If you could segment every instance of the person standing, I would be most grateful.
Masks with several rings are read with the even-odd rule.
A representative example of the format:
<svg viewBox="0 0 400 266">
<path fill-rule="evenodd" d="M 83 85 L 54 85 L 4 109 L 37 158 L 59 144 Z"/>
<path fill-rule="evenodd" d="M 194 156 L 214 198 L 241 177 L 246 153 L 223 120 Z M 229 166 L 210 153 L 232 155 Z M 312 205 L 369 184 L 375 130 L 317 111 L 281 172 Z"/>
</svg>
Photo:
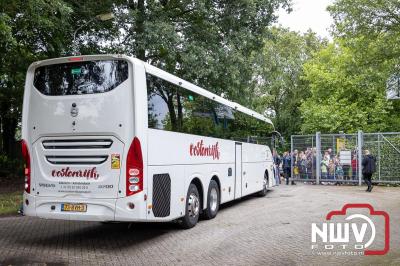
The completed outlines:
<svg viewBox="0 0 400 266">
<path fill-rule="evenodd" d="M 312 174 L 313 170 L 312 171 L 313 165 L 312 150 L 308 148 L 306 154 L 306 175 L 307 179 L 311 179 L 312 178 Z"/>
<path fill-rule="evenodd" d="M 370 154 L 369 150 L 365 150 L 364 153 L 365 154 L 362 161 L 362 170 L 363 178 L 366 183 L 368 187 L 366 191 L 369 192 L 371 192 L 373 187 L 372 184 L 372 174 L 375 172 L 376 168 L 376 161 L 375 157 Z"/>
<path fill-rule="evenodd" d="M 316 148 L 313 148 L 312 151 L 312 179 L 315 180 L 316 180 L 316 176 L 317 162 L 317 155 Z"/>
<path fill-rule="evenodd" d="M 273 156 L 275 175 L 276 185 L 279 185 L 280 183 L 280 170 L 281 158 L 275 148 L 273 151 Z"/>
<path fill-rule="evenodd" d="M 328 148 L 328 150 L 326 152 L 329 157 L 329 160 L 332 160 L 333 158 L 333 153 L 332 148 Z"/>
<path fill-rule="evenodd" d="M 299 156 L 299 162 L 300 178 L 303 179 L 307 179 L 307 158 L 304 152 L 301 152 Z"/>
<path fill-rule="evenodd" d="M 335 160 L 335 164 L 336 168 L 335 171 L 337 180 L 344 180 L 344 166 L 341 164 L 340 157 L 336 157 Z M 339 184 L 340 186 L 340 183 L 336 183 Z"/>
<path fill-rule="evenodd" d="M 292 178 L 291 184 L 294 185 L 295 185 L 295 183 L 293 179 L 298 179 L 300 178 L 299 165 L 300 167 L 299 153 L 297 149 L 295 149 L 291 155 L 291 163 L 292 163 L 291 167 L 293 167 L 293 171 L 292 172 L 294 176 L 291 176 Z"/>
<path fill-rule="evenodd" d="M 335 168 L 334 159 L 330 159 L 328 162 L 328 179 L 335 179 Z"/>
<path fill-rule="evenodd" d="M 286 185 L 289 185 L 289 180 L 291 176 L 291 156 L 288 151 L 283 154 L 282 165 L 283 163 L 284 176 L 286 180 Z"/>
<path fill-rule="evenodd" d="M 321 178 L 324 180 L 328 179 L 329 160 L 329 156 L 326 154 L 325 153 L 323 160 L 321 162 Z"/>
</svg>

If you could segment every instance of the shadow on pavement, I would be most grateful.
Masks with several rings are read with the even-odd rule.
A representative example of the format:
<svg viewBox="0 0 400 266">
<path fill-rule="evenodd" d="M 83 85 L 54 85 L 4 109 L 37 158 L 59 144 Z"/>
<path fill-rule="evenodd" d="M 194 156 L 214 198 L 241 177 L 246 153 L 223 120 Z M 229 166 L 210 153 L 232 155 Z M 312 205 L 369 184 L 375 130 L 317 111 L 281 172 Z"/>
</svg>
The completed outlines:
<svg viewBox="0 0 400 266">
<path fill-rule="evenodd" d="M 99 223 L 89 223 L 85 222 L 65 221 L 60 227 L 60 224 L 55 225 L 45 238 L 41 232 L 36 238 L 34 233 L 24 238 L 19 238 L 20 244 L 27 246 L 43 247 L 44 248 L 48 247 L 64 249 L 78 249 L 80 248 L 96 250 L 119 250 L 127 248 L 131 248 L 144 242 L 160 237 L 166 233 L 176 230 L 180 230 L 178 225 L 174 223 L 109 223 L 105 224 Z M 77 226 L 78 230 L 72 230 Z M 57 232 L 54 228 L 58 228 Z"/>
<path fill-rule="evenodd" d="M 148 241 L 163 237 L 163 235 L 176 231 L 183 231 L 177 222 L 161 223 L 106 223 L 50 220 L 46 222 L 47 227 L 44 229 L 42 224 L 36 232 L 32 232 L 14 240 L 20 245 L 25 246 L 30 246 L 63 250 L 78 249 L 90 250 L 94 252 L 100 250 L 113 250 L 130 249 L 142 245 Z M 263 198 L 250 195 L 239 200 L 233 201 L 222 205 L 220 210 L 223 212 L 229 208 L 234 208 L 251 200 L 258 200 Z M 8 264 L 19 264 L 14 262 Z M 269 195 L 273 192 L 269 190 Z M 203 223 L 208 221 L 199 221 Z"/>
</svg>

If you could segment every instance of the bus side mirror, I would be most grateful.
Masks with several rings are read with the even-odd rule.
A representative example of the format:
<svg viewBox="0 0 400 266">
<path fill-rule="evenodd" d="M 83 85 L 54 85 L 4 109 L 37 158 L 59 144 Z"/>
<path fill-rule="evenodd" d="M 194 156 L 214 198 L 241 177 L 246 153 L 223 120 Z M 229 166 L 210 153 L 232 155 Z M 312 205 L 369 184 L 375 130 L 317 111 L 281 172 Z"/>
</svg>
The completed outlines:
<svg viewBox="0 0 400 266">
<path fill-rule="evenodd" d="M 285 141 L 282 135 L 277 131 L 273 131 L 272 134 L 272 147 L 276 148 L 280 146 L 281 147 L 283 147 L 285 143 Z"/>
</svg>

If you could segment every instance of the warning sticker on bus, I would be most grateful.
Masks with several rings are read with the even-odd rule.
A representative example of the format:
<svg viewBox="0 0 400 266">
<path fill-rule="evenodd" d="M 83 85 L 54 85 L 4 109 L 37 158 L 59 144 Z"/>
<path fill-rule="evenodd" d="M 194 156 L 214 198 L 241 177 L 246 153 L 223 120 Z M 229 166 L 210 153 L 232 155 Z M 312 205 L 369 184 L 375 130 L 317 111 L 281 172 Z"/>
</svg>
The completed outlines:
<svg viewBox="0 0 400 266">
<path fill-rule="evenodd" d="M 120 154 L 112 154 L 111 157 L 111 169 L 120 169 Z"/>
</svg>

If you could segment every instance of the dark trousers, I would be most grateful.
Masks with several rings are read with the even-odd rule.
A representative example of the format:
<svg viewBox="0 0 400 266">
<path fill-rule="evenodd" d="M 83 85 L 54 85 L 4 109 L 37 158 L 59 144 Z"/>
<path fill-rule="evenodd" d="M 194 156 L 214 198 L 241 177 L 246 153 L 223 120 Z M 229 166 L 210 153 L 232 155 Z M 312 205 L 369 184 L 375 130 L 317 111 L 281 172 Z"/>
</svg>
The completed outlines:
<svg viewBox="0 0 400 266">
<path fill-rule="evenodd" d="M 288 168 L 285 167 L 284 170 L 284 176 L 286 180 L 286 185 L 289 185 L 289 181 L 291 174 L 291 169 L 290 167 Z"/>
<path fill-rule="evenodd" d="M 369 190 L 372 188 L 372 184 L 371 177 L 372 179 L 372 174 L 365 174 L 364 172 L 363 177 L 363 178 L 368 187 L 368 191 Z"/>
</svg>

